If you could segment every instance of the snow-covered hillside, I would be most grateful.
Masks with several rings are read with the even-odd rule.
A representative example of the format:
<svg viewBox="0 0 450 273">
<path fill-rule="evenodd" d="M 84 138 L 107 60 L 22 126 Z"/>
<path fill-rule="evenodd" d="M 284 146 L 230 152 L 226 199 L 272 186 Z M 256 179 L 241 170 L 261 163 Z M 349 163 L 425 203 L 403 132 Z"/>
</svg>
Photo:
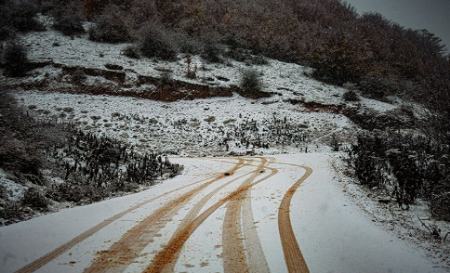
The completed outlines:
<svg viewBox="0 0 450 273">
<path fill-rule="evenodd" d="M 361 127 L 352 121 L 349 113 L 362 112 L 368 116 L 395 115 L 409 106 L 413 116 L 419 119 L 428 112 L 423 107 L 397 98 L 388 98 L 384 101 L 362 97 L 350 103 L 343 98 L 348 89 L 322 83 L 310 77 L 312 69 L 296 64 L 267 59 L 265 64 L 250 64 L 227 59 L 222 63 L 207 63 L 199 56 L 178 55 L 178 60 L 171 62 L 144 58 L 132 59 L 124 56 L 123 51 L 129 44 L 105 44 L 89 41 L 85 35 L 69 37 L 52 30 L 23 34 L 19 38 L 28 49 L 30 61 L 36 66 L 23 78 L 0 77 L 1 91 L 9 91 L 29 115 L 40 121 L 68 124 L 83 131 L 133 145 L 137 153 L 170 155 L 172 161 L 185 165 L 183 175 L 157 184 L 142 192 L 114 198 L 89 205 L 65 209 L 27 221 L 0 228 L 0 268 L 5 272 L 158 272 L 300 272 L 299 268 L 306 266 L 312 272 L 449 272 L 450 239 L 442 239 L 450 230 L 450 223 L 433 221 L 426 203 L 419 201 L 409 212 L 402 211 L 392 202 L 385 204 L 361 187 L 348 173 L 343 159 Z M 242 96 L 234 88 L 239 85 L 243 70 L 258 70 L 265 95 L 258 99 Z M 29 186 L 13 179 L 14 175 L 0 169 L 1 197 L 18 203 Z M 176 97 L 145 96 L 161 92 L 156 85 L 165 72 L 180 86 L 179 91 L 165 88 L 163 92 L 178 92 Z M 293 250 L 297 241 L 301 250 L 294 259 L 287 257 L 285 248 Z M 198 73 L 193 79 L 186 76 L 189 58 Z M 287 240 L 285 226 L 291 226 L 296 240 Z M 441 238 L 432 238 L 430 227 L 438 227 Z M 289 224 L 280 220 L 284 210 L 288 212 Z M 204 87 L 210 88 L 207 95 L 194 93 Z M 288 193 L 293 194 L 289 209 L 285 208 Z M 47 17 L 40 18 L 49 27 L 52 21 Z M 287 189 L 296 184 L 301 185 L 298 191 Z M 162 263 L 165 271 L 158 271 Z"/>
</svg>

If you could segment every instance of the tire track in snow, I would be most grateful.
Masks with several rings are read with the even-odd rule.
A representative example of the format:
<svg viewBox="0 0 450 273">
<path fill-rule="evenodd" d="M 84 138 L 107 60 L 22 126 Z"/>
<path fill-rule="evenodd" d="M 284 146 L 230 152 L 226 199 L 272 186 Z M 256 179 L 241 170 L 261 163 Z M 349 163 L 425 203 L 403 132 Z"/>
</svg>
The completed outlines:
<svg viewBox="0 0 450 273">
<path fill-rule="evenodd" d="M 242 221 L 243 231 L 244 245 L 246 250 L 250 273 L 269 273 L 270 271 L 263 249 L 256 228 L 252 207 L 252 194 L 250 189 L 243 198 L 242 211 Z"/>
<path fill-rule="evenodd" d="M 88 268 L 83 271 L 84 273 L 121 272 L 139 256 L 141 252 L 148 244 L 152 242 L 159 232 L 183 206 L 204 189 L 213 183 L 233 174 L 244 165 L 245 161 L 242 159 L 237 159 L 239 160 L 234 167 L 222 174 L 208 181 L 186 193 L 170 201 L 156 210 L 150 215 L 129 230 L 116 242 L 107 250 L 99 252 L 97 256 Z"/>
<path fill-rule="evenodd" d="M 211 198 L 215 195 L 221 190 L 227 186 L 244 177 L 250 174 L 259 172 L 258 170 L 254 170 L 233 179 L 233 180 L 229 181 L 218 187 L 205 196 L 198 202 L 194 206 L 188 213 L 186 217 L 182 221 L 182 223 L 173 234 L 176 234 L 181 231 L 184 226 L 188 223 L 194 220 L 201 210 Z M 165 273 L 171 273 L 175 271 L 175 266 L 181 252 L 182 248 L 176 253 L 175 253 L 173 258 L 171 262 L 167 264 L 162 268 L 160 272 Z M 254 166 L 248 163 L 244 163 L 244 165 L 249 166 Z"/>
<path fill-rule="evenodd" d="M 185 243 L 197 228 L 211 215 L 219 208 L 238 195 L 242 192 L 249 190 L 252 187 L 270 178 L 278 173 L 278 169 L 275 168 L 265 167 L 271 170 L 271 173 L 265 177 L 258 180 L 252 184 L 244 186 L 241 186 L 237 189 L 211 206 L 192 221 L 185 225 L 185 226 L 172 236 L 167 245 L 156 254 L 153 260 L 143 273 L 156 273 L 163 272 L 163 269 L 175 259 L 178 252 L 181 250 Z"/>
<path fill-rule="evenodd" d="M 72 239 L 64 244 L 56 248 L 43 256 L 40 257 L 32 262 L 14 272 L 17 273 L 30 273 L 36 271 L 61 255 L 76 245 L 80 243 L 94 234 L 125 215 L 147 204 L 157 200 L 170 194 L 208 180 L 207 178 L 177 188 L 155 197 L 148 199 L 133 206 L 128 209 L 118 213 L 104 220 L 98 224 L 90 228 Z"/>
<path fill-rule="evenodd" d="M 227 203 L 223 227 L 222 239 L 223 243 L 223 261 L 225 273 L 244 272 L 248 272 L 265 273 L 269 272 L 268 266 L 253 222 L 253 213 L 251 210 L 251 189 L 244 191 L 235 196 Z M 248 187 L 251 183 L 257 177 L 267 164 L 267 158 L 260 158 L 261 162 L 257 168 L 257 173 L 242 183 L 241 187 Z"/>
<path fill-rule="evenodd" d="M 78 244 L 90 237 L 94 234 L 125 215 L 141 207 L 157 200 L 170 194 L 184 189 L 199 183 L 206 181 L 211 178 L 207 178 L 177 188 L 160 195 L 143 201 L 131 207 L 108 218 L 104 220 L 98 224 L 90 228 L 72 239 L 64 244 L 61 245 L 46 254 L 17 270 L 15 273 L 31 273 L 36 271 L 44 266 Z"/>
<path fill-rule="evenodd" d="M 309 270 L 302 254 L 294 233 L 290 217 L 290 206 L 292 198 L 296 191 L 301 185 L 313 172 L 312 168 L 295 164 L 285 163 L 276 163 L 278 164 L 289 165 L 299 167 L 305 170 L 305 174 L 292 185 L 284 195 L 278 211 L 278 226 L 285 260 L 289 273 L 309 273 Z"/>
</svg>

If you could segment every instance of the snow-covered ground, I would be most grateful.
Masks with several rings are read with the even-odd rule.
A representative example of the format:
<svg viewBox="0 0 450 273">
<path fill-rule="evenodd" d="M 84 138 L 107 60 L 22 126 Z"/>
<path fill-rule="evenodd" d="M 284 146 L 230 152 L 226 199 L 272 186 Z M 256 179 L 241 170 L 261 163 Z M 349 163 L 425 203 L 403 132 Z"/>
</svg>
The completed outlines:
<svg viewBox="0 0 450 273">
<path fill-rule="evenodd" d="M 448 272 L 448 268 L 432 263 L 423 250 L 406 241 L 401 240 L 382 227 L 374 224 L 343 190 L 329 164 L 329 154 L 296 154 L 271 157 L 267 166 L 279 171 L 272 177 L 268 168 L 251 182 L 256 184 L 250 189 L 254 228 L 270 272 L 287 272 L 278 225 L 278 208 L 283 197 L 290 186 L 306 172 L 299 166 L 284 165 L 290 163 L 311 167 L 313 171 L 293 197 L 290 210 L 292 226 L 307 265 L 311 272 Z M 150 190 L 89 205 L 65 210 L 6 227 L 0 229 L 0 257 L 2 272 L 13 272 L 69 241 L 83 232 L 108 218 L 141 202 L 180 187 L 209 177 L 229 169 L 237 159 L 233 158 L 225 159 L 203 158 L 199 159 L 175 158 L 171 160 L 187 166 L 184 174 L 154 187 Z M 191 185 L 168 194 L 132 210 L 93 233 L 45 262 L 36 272 L 81 272 L 93 262 L 99 251 L 113 260 L 115 252 L 107 252 L 118 241 L 132 236 L 126 232 L 143 221 L 154 212 L 195 187 Z M 161 220 L 163 224 L 160 231 L 142 248 L 133 261 L 127 262 L 120 272 L 142 272 L 164 248 L 176 230 L 185 224 L 186 215 L 209 193 L 218 190 L 203 205 L 196 215 L 203 215 L 216 203 L 239 187 L 263 159 L 253 157 L 248 166 L 244 166 L 233 174 L 208 185 L 192 198 L 170 218 Z M 226 202 L 209 215 L 193 232 L 185 242 L 175 266 L 175 272 L 223 272 L 223 265 L 227 259 L 223 237 L 225 216 L 229 208 Z M 243 241 L 245 246 L 251 240 L 245 235 L 248 230 L 243 229 Z M 248 264 L 251 273 L 255 265 Z M 259 178 L 269 177 L 268 179 L 258 182 Z M 102 272 L 94 268 L 92 272 Z M 106 263 L 110 267 L 116 266 Z"/>
<path fill-rule="evenodd" d="M 177 61 L 170 62 L 145 58 L 137 59 L 132 59 L 123 55 L 123 50 L 130 44 L 109 44 L 99 43 L 88 40 L 87 34 L 74 37 L 65 36 L 58 32 L 51 29 L 51 19 L 45 16 L 41 16 L 41 20 L 49 30 L 41 32 L 33 32 L 22 35 L 20 39 L 28 49 L 28 58 L 34 62 L 44 62 L 50 60 L 57 64 L 73 67 L 93 68 L 106 70 L 105 65 L 117 65 L 122 67 L 121 71 L 126 74 L 126 83 L 128 87 L 123 89 L 141 92 L 151 91 L 153 86 L 133 86 L 139 75 L 146 76 L 160 77 L 162 71 L 170 71 L 173 79 L 186 82 L 203 85 L 228 87 L 234 85 L 239 85 L 242 72 L 251 68 L 256 70 L 260 73 L 263 84 L 263 90 L 277 95 L 278 96 L 267 101 L 284 101 L 291 99 L 302 101 L 338 105 L 346 102 L 341 98 L 347 89 L 322 83 L 308 76 L 313 69 L 292 63 L 288 63 L 266 58 L 267 64 L 259 65 L 251 65 L 226 58 L 224 63 L 208 63 L 198 56 L 191 56 L 191 68 L 197 67 L 197 76 L 194 80 L 185 76 L 188 69 L 187 60 L 187 55 L 179 53 Z M 64 79 L 57 78 L 62 72 L 60 68 L 48 66 L 41 68 L 35 69 L 28 81 L 39 82 L 57 79 L 59 85 L 64 86 Z M 365 98 L 359 103 L 364 107 L 380 111 L 392 110 L 398 106 L 398 102 L 386 103 L 371 99 Z M 84 81 L 87 85 L 98 83 L 113 85 L 115 83 L 100 77 L 89 77 Z M 87 23 L 85 28 L 90 27 Z"/>
<path fill-rule="evenodd" d="M 282 102 L 265 105 L 258 101 L 243 98 L 237 95 L 230 98 L 216 98 L 168 103 L 125 97 L 98 96 L 35 92 L 21 92 L 15 94 L 19 101 L 39 118 L 70 122 L 88 131 L 109 136 L 136 145 L 141 149 L 148 149 L 152 151 L 181 154 L 222 154 L 233 151 L 243 153 L 253 148 L 242 143 L 243 140 L 268 143 L 269 149 L 256 149 L 267 153 L 282 153 L 303 150 L 307 147 L 309 151 L 328 150 L 324 145 L 332 133 L 348 135 L 356 128 L 345 116 L 331 113 L 310 113 L 301 111 L 297 106 Z M 228 152 L 225 143 L 230 147 Z"/>
<path fill-rule="evenodd" d="M 389 196 L 382 192 L 373 191 L 368 188 L 358 185 L 358 181 L 353 177 L 348 175 L 347 168 L 342 160 L 345 155 L 338 153 L 330 157 L 330 163 L 335 172 L 335 178 L 343 191 L 353 202 L 357 206 L 368 216 L 375 225 L 381 227 L 400 238 L 414 245 L 418 245 L 428 253 L 426 254 L 439 263 L 443 263 L 450 267 L 450 241 L 448 237 L 450 233 L 450 223 L 445 221 L 439 221 L 433 218 L 430 211 L 428 203 L 419 199 L 407 210 L 402 210 L 394 200 L 388 203 L 381 202 L 378 200 L 390 200 Z M 439 236 L 433 235 L 433 231 L 437 232 Z"/>
<path fill-rule="evenodd" d="M 174 154 L 183 157 L 170 159 L 186 166 L 184 174 L 139 193 L 116 198 L 85 206 L 66 209 L 24 222 L 0 228 L 0 272 L 12 272 L 49 253 L 44 259 L 29 267 L 39 272 L 81 272 L 90 265 L 90 272 L 101 272 L 100 268 L 117 267 L 115 272 L 142 272 L 152 260 L 172 253 L 164 253 L 174 236 L 188 227 L 188 223 L 197 223 L 172 265 L 175 272 L 222 272 L 225 268 L 235 268 L 234 272 L 246 271 L 229 253 L 244 253 L 249 272 L 286 272 L 287 268 L 279 226 L 279 207 L 289 187 L 306 173 L 302 167 L 284 163 L 303 164 L 314 169 L 312 174 L 294 195 L 290 212 L 292 226 L 304 258 L 311 272 L 349 273 L 354 272 L 449 272 L 450 239 L 439 243 L 428 236 L 430 232 L 422 224 L 439 226 L 443 235 L 450 230 L 450 224 L 430 220 L 426 204 L 414 206 L 411 212 L 393 211 L 391 207 L 382 206 L 352 180 L 342 174 L 343 164 L 331 152 L 330 143 L 334 136 L 343 144 L 351 143 L 359 128 L 342 114 L 326 111 L 311 111 L 304 101 L 325 105 L 355 107 L 377 113 L 392 111 L 407 103 L 397 98 L 384 102 L 362 97 L 359 102 L 348 103 L 341 98 L 346 89 L 322 83 L 310 78 L 311 69 L 299 65 L 267 59 L 268 63 L 251 67 L 260 72 L 264 91 L 274 94 L 269 98 L 250 100 L 238 95 L 167 103 L 130 97 L 59 93 L 57 89 L 72 85 L 71 80 L 60 67 L 50 65 L 33 70 L 27 78 L 20 80 L 0 77 L 0 83 L 10 84 L 19 81 L 26 83 L 51 82 L 51 92 L 10 90 L 29 113 L 38 119 L 69 123 L 83 130 L 111 137 L 136 146 L 138 151 Z M 35 62 L 52 61 L 57 64 L 107 70 L 106 64 L 120 65 L 126 76 L 121 90 L 150 93 L 156 87 L 149 84 L 137 85 L 138 76 L 160 77 L 162 70 L 170 70 L 174 79 L 194 84 L 226 87 L 239 84 L 242 71 L 249 68 L 247 64 L 231 60 L 221 64 L 207 64 L 198 56 L 192 56 L 192 65 L 198 68 L 197 79 L 186 79 L 186 56 L 181 53 L 175 62 L 128 58 L 121 53 L 127 44 L 110 45 L 89 41 L 86 36 L 69 38 L 51 30 L 43 32 L 32 32 L 19 37 L 29 49 L 29 59 Z M 265 171 L 256 169 L 263 159 L 253 158 L 235 172 L 218 180 L 187 197 L 199 184 L 191 185 L 195 181 L 206 181 L 230 168 L 237 158 L 193 158 L 193 156 L 236 156 L 250 154 L 270 155 Z M 9 179 L 7 174 L 0 169 L 0 184 L 9 200 L 19 200 L 27 188 Z M 100 76 L 87 76 L 82 82 L 87 86 L 110 86 L 117 87 L 117 83 Z M 247 181 L 257 183 L 244 197 L 233 200 L 225 197 Z M 136 252 L 124 262 L 115 253 L 116 242 L 127 244 Z M 243 248 L 223 241 L 227 234 L 241 226 Z M 410 104 L 418 117 L 427 110 Z M 226 224 L 237 215 L 238 227 Z M 143 225 L 149 220 L 155 228 L 147 231 Z M 179 207 L 169 201 L 184 197 Z M 122 261 L 102 264 L 102 259 Z M 136 239 L 133 234 L 143 235 Z"/>
</svg>

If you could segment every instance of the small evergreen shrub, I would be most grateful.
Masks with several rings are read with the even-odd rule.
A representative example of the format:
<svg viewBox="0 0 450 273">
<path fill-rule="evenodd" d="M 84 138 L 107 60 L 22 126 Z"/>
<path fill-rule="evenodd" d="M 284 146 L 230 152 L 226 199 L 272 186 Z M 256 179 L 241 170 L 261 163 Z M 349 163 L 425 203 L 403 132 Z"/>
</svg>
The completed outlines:
<svg viewBox="0 0 450 273">
<path fill-rule="evenodd" d="M 151 26 L 147 26 L 143 31 L 143 36 L 140 45 L 140 50 L 143 56 L 150 58 L 156 58 L 164 60 L 171 61 L 176 60 L 177 54 L 174 46 L 174 42 L 170 38 L 164 30 Z"/>
<path fill-rule="evenodd" d="M 84 33 L 84 29 L 82 24 L 82 20 L 80 16 L 76 15 L 70 15 L 66 14 L 58 18 L 55 18 L 55 22 L 53 26 L 55 30 L 57 30 L 64 34 L 69 36 Z"/>
<path fill-rule="evenodd" d="M 353 90 L 348 90 L 350 91 L 346 91 L 343 95 L 343 99 L 348 102 L 352 102 L 359 101 L 360 99 L 357 93 Z"/>
<path fill-rule="evenodd" d="M 49 202 L 45 196 L 37 189 L 33 187 L 30 187 L 25 193 L 22 201 L 24 205 L 27 205 L 34 208 L 45 209 L 47 209 Z"/>
<path fill-rule="evenodd" d="M 20 77 L 24 76 L 27 70 L 28 60 L 27 55 L 26 48 L 20 44 L 14 41 L 7 44 L 4 50 L 3 57 L 3 63 L 5 70 L 4 72 L 6 76 L 15 77 Z"/>
<path fill-rule="evenodd" d="M 251 93 L 260 92 L 262 89 L 262 83 L 258 71 L 254 70 L 250 69 L 252 70 L 246 70 L 242 72 L 240 86 L 243 91 L 248 92 L 253 92 Z"/>
<path fill-rule="evenodd" d="M 138 50 L 134 45 L 129 45 L 131 46 L 127 46 L 124 50 L 123 48 L 122 54 L 127 57 L 130 58 L 135 59 L 139 59 L 140 57 Z"/>
<path fill-rule="evenodd" d="M 207 43 L 205 46 L 205 47 L 201 56 L 203 59 L 211 63 L 222 63 L 223 61 L 223 59 L 221 57 L 221 52 L 218 46 L 213 43 Z"/>
<path fill-rule="evenodd" d="M 195 39 L 188 37 L 180 37 L 179 44 L 181 53 L 182 52 L 188 54 L 199 54 L 203 52 L 204 48 L 203 44 L 199 41 Z"/>
<path fill-rule="evenodd" d="M 0 8 L 1 12 L 0 21 L 0 26 L 8 26 L 22 32 L 33 31 L 39 31 L 44 30 L 43 26 L 40 22 L 36 20 L 36 15 L 39 10 L 38 6 L 33 1 L 29 0 L 21 0 L 17 1 L 10 0 L 0 1 Z"/>
<path fill-rule="evenodd" d="M 112 14 L 106 14 L 101 16 L 96 20 L 95 24 L 89 31 L 89 39 L 93 41 L 101 42 L 106 43 L 119 43 L 131 41 L 131 37 L 127 27 L 123 21 L 118 15 Z"/>
</svg>

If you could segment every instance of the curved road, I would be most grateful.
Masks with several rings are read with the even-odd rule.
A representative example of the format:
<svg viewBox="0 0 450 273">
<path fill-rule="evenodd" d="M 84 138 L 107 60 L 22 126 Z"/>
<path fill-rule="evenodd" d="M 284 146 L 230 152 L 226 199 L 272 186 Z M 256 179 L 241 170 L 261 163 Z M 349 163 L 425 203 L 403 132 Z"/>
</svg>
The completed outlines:
<svg viewBox="0 0 450 273">
<path fill-rule="evenodd" d="M 222 229 L 222 244 L 218 246 L 222 248 L 222 272 L 258 272 L 265 273 L 270 271 L 256 227 L 253 214 L 251 189 L 264 184 L 276 183 L 275 177 L 280 172 L 280 168 L 271 167 L 275 160 L 271 158 L 256 157 L 254 158 L 223 158 L 209 159 L 229 167 L 218 173 L 209 174 L 209 178 L 187 183 L 154 197 L 149 198 L 111 216 L 50 251 L 17 269 L 16 273 L 49 272 L 47 266 L 63 255 L 72 255 L 71 250 L 77 246 L 94 239 L 112 226 L 117 225 L 121 220 L 143 208 L 154 204 L 159 200 L 160 204 L 132 225 L 118 238 L 105 249 L 92 250 L 93 255 L 88 265 L 82 268 L 74 261 L 71 265 L 71 271 L 88 273 L 113 272 L 174 272 L 181 253 L 194 232 L 220 210 L 224 210 L 224 215 L 217 227 Z M 298 165 L 307 172 L 300 171 L 299 181 L 293 181 L 280 203 L 278 219 L 279 235 L 277 239 L 281 242 L 288 272 L 308 272 L 308 268 L 299 248 L 290 220 L 289 209 L 292 196 L 298 188 L 311 174 L 312 169 Z M 133 270 L 131 265 L 135 264 L 148 249 L 153 249 L 152 256 L 147 265 L 138 270 Z M 188 255 L 196 256 L 195 251 L 187 251 Z M 172 230 L 169 238 L 167 229 Z M 204 159 L 206 165 L 208 159 Z M 283 163 L 277 162 L 278 166 Z"/>
</svg>

